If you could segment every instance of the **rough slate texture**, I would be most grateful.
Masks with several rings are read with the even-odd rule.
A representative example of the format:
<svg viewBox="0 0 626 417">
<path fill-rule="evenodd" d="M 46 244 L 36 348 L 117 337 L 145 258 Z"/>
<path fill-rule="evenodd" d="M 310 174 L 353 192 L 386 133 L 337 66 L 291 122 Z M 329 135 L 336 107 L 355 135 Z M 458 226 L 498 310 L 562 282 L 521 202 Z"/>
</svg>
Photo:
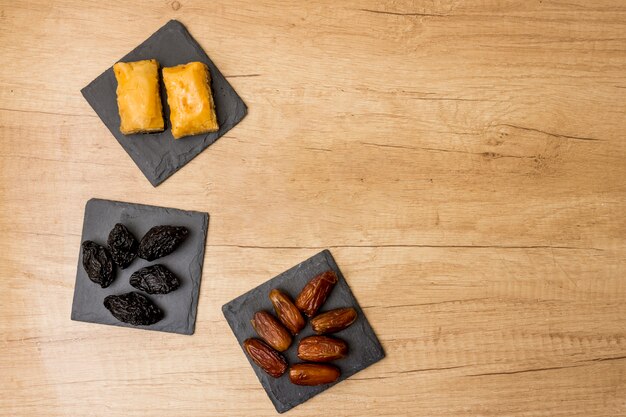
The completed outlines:
<svg viewBox="0 0 626 417">
<path fill-rule="evenodd" d="M 139 241 L 152 226 L 167 224 L 187 227 L 190 232 L 186 240 L 171 254 L 151 262 L 136 258 L 124 271 L 116 267 L 116 278 L 110 286 L 104 289 L 89 280 L 82 264 L 82 251 L 79 251 L 77 272 L 71 318 L 73 320 L 185 334 L 193 334 L 194 330 L 208 224 L 208 214 L 199 212 L 97 199 L 90 199 L 86 205 L 81 241 L 90 240 L 105 246 L 109 232 L 117 222 L 124 223 Z M 146 295 L 156 303 L 165 313 L 165 318 L 151 326 L 134 326 L 118 321 L 103 305 L 104 298 L 111 294 L 119 294 L 138 290 L 132 287 L 129 282 L 130 275 L 140 268 L 157 263 L 163 264 L 181 279 L 181 286 L 171 293 L 162 295 Z"/>
<path fill-rule="evenodd" d="M 212 79 L 212 88 L 218 121 L 221 128 L 217 132 L 176 139 L 172 136 L 169 121 L 169 110 L 164 87 L 161 81 L 161 97 L 163 105 L 166 128 L 165 132 L 146 134 L 124 135 L 119 132 L 120 121 L 117 107 L 116 94 L 117 82 L 111 67 L 82 90 L 82 94 L 118 141 L 131 157 L 153 186 L 157 186 L 240 122 L 247 113 L 246 105 L 202 49 L 180 22 L 171 20 L 139 46 L 119 60 L 125 62 L 156 58 L 162 68 L 200 60 L 208 65 Z"/>
<path fill-rule="evenodd" d="M 319 313 L 336 308 L 353 306 L 357 311 L 358 317 L 355 323 L 348 328 L 333 335 L 346 341 L 349 346 L 349 353 L 346 358 L 331 363 L 340 368 L 342 373 L 336 384 L 382 359 L 385 355 L 382 347 L 329 251 L 325 250 L 226 304 L 221 308 L 240 345 L 249 337 L 257 337 L 249 321 L 257 310 L 274 311 L 268 297 L 269 292 L 276 287 L 287 293 L 294 299 L 309 280 L 321 272 L 332 269 L 337 273 L 339 280 L 328 299 L 322 307 Z M 277 379 L 270 376 L 253 363 L 244 351 L 244 354 L 253 367 L 260 381 L 278 412 L 282 413 L 302 403 L 335 384 L 310 387 L 292 385 L 286 373 Z M 290 364 L 301 362 L 296 356 L 297 346 L 302 338 L 314 334 L 307 319 L 307 324 L 304 330 L 294 338 L 294 342 L 284 354 Z"/>
</svg>

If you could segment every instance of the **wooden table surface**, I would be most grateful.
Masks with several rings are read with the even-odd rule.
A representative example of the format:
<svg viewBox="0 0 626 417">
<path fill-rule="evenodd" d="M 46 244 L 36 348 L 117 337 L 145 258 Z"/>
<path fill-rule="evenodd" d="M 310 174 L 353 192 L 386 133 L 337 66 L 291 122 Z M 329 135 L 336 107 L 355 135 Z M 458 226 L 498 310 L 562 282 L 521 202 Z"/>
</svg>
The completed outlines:
<svg viewBox="0 0 626 417">
<path fill-rule="evenodd" d="M 287 413 L 294 416 L 626 416 L 626 2 L 618 0 L 344 1 L 290 3 L 279 1 L 0 1 L 0 416 L 268 416 L 277 415 L 221 314 L 221 305 L 326 247 L 330 248 L 387 352 L 387 358 Z M 84 205 L 92 197 L 208 211 L 211 216 L 195 335 L 185 336 L 73 322 L 70 315 Z M 243 122 L 159 187 L 153 188 L 89 107 L 78 90 L 173 17 L 184 23 L 250 106 Z"/>
</svg>

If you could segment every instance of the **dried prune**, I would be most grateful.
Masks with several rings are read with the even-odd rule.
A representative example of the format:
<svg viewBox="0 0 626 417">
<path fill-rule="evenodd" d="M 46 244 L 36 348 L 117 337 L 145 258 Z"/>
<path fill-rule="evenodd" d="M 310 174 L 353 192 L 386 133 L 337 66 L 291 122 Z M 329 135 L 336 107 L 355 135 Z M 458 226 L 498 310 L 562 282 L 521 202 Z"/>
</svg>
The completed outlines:
<svg viewBox="0 0 626 417">
<path fill-rule="evenodd" d="M 82 259 L 83 266 L 90 280 L 98 284 L 103 288 L 108 287 L 115 280 L 113 260 L 106 248 L 92 241 L 86 241 L 82 243 L 83 256 Z"/>
<path fill-rule="evenodd" d="M 180 285 L 180 281 L 179 278 L 163 265 L 158 264 L 139 269 L 130 276 L 130 283 L 132 286 L 149 294 L 166 294 L 177 289 Z"/>
<path fill-rule="evenodd" d="M 131 264 L 137 255 L 139 244 L 135 237 L 132 234 L 123 224 L 117 223 L 110 232 L 107 241 L 109 250 L 115 263 L 122 269 L 124 269 Z"/>
<path fill-rule="evenodd" d="M 187 228 L 180 226 L 174 226 L 164 225 L 162 226 L 156 226 L 151 228 L 142 239 L 139 245 L 138 256 L 143 259 L 150 261 L 163 257 L 173 252 L 187 237 L 189 233 Z"/>
<path fill-rule="evenodd" d="M 159 322 L 164 316 L 162 310 L 148 298 L 140 293 L 136 292 L 132 292 L 124 294 L 107 296 L 104 300 L 104 305 L 117 320 L 137 326 L 140 325 L 149 325 Z"/>
</svg>

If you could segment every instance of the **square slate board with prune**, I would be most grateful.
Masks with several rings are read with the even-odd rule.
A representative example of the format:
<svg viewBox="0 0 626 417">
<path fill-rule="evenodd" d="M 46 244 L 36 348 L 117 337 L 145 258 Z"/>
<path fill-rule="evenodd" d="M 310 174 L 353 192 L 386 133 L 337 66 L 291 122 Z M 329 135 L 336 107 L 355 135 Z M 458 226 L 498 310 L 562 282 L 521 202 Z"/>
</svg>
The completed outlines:
<svg viewBox="0 0 626 417">
<path fill-rule="evenodd" d="M 385 355 L 383 348 L 329 251 L 325 250 L 222 306 L 224 315 L 263 387 L 278 412 L 283 413 L 382 359 Z M 328 271 L 334 271 L 337 281 L 315 317 L 334 309 L 350 307 L 356 310 L 357 318 L 350 326 L 330 335 L 346 342 L 348 346 L 347 355 L 341 359 L 335 360 L 329 363 L 340 370 L 340 376 L 334 381 L 323 385 L 307 386 L 297 385 L 291 382 L 289 369 L 278 377 L 272 377 L 250 358 L 243 343 L 250 338 L 260 338 L 250 322 L 258 311 L 265 311 L 273 315 L 275 311 L 269 297 L 270 291 L 277 289 L 286 294 L 298 304 L 298 296 L 309 281 Z M 302 339 L 315 334 L 311 327 L 311 320 L 304 315 L 306 326 L 294 337 L 290 347 L 281 353 L 288 364 L 292 365 L 303 362 L 297 355 L 298 345 Z"/>
<path fill-rule="evenodd" d="M 209 217 L 207 213 L 98 199 L 90 199 L 86 205 L 71 316 L 72 320 L 184 334 L 190 335 L 194 333 Z M 134 256 L 123 256 L 124 244 Z M 115 228 L 116 232 L 109 241 L 109 234 Z M 133 236 L 137 243 L 127 243 Z M 84 259 L 88 260 L 86 269 Z"/>
</svg>

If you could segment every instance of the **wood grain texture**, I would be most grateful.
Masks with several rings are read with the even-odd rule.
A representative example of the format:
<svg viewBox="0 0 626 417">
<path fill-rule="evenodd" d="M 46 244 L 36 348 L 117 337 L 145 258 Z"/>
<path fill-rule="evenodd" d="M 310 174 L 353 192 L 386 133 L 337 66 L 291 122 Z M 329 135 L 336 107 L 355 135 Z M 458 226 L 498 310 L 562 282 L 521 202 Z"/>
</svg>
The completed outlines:
<svg viewBox="0 0 626 417">
<path fill-rule="evenodd" d="M 221 305 L 324 248 L 330 248 L 388 353 L 386 359 L 289 412 L 292 416 L 329 415 L 354 416 L 626 416 L 626 407 L 626 79 L 626 4 L 619 0 L 344 1 L 296 2 L 263 1 L 0 1 L 0 416 L 270 416 L 276 414 L 221 314 Z M 211 215 L 196 332 L 191 338 L 69 321 L 84 204 L 91 196 L 206 211 Z M 183 22 L 250 106 L 243 122 L 158 188 L 152 187 L 81 97 L 79 90 L 172 17 Z"/>
</svg>

